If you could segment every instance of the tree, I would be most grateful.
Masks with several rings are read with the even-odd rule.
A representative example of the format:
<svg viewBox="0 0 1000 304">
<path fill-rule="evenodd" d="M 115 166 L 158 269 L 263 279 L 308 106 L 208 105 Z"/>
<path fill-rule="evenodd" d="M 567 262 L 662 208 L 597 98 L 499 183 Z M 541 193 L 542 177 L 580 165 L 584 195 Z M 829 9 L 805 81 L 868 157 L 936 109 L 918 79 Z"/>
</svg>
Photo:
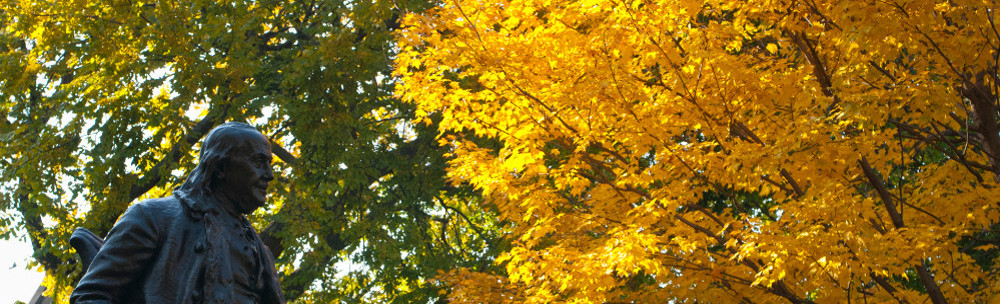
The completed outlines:
<svg viewBox="0 0 1000 304">
<path fill-rule="evenodd" d="M 34 261 L 47 271 L 47 283 L 58 297 L 64 297 L 81 273 L 67 242 L 73 227 L 85 227 L 103 236 L 128 205 L 145 198 L 166 196 L 194 166 L 200 140 L 209 129 L 225 121 L 249 121 L 271 139 L 277 167 L 271 206 L 254 214 L 251 219 L 276 258 L 286 297 L 301 302 L 365 301 L 400 302 L 435 300 L 440 285 L 427 281 L 439 271 L 458 266 L 487 270 L 497 245 L 497 223 L 476 203 L 477 195 L 465 187 L 449 185 L 444 178 L 445 150 L 435 141 L 435 127 L 412 124 L 414 107 L 391 98 L 393 41 L 400 14 L 432 5 L 421 1 L 366 2 L 314 1 L 91 1 L 57 2 L 0 0 L 0 138 L 2 237 L 28 238 L 34 247 Z"/>
<path fill-rule="evenodd" d="M 446 137 L 454 152 L 448 175 L 479 190 L 518 237 L 500 259 L 503 271 L 454 270 L 445 276 L 453 302 L 564 302 L 631 303 L 705 302 L 732 303 L 813 302 L 984 303 L 1000 301 L 997 230 L 1000 226 L 1000 136 L 997 93 L 1000 38 L 993 2 L 948 1 L 455 1 L 420 14 L 407 15 L 399 44 L 397 95 L 417 105 L 418 116 L 441 116 L 439 129 L 469 135 Z M 481 137 L 500 141 L 494 148 L 476 144 Z"/>
</svg>

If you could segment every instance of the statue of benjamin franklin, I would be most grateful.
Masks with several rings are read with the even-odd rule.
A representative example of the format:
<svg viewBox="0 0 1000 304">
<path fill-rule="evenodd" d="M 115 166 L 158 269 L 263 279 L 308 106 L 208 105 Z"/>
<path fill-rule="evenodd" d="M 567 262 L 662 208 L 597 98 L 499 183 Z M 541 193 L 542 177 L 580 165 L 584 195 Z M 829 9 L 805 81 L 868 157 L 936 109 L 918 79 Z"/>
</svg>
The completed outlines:
<svg viewBox="0 0 1000 304">
<path fill-rule="evenodd" d="M 203 142 L 198 165 L 172 196 L 142 201 L 128 208 L 111 230 L 70 298 L 72 303 L 284 303 L 271 255 L 245 216 L 265 204 L 268 184 L 274 178 L 271 166 L 272 156 L 267 138 L 248 124 L 231 122 L 220 125 L 209 132 Z"/>
</svg>

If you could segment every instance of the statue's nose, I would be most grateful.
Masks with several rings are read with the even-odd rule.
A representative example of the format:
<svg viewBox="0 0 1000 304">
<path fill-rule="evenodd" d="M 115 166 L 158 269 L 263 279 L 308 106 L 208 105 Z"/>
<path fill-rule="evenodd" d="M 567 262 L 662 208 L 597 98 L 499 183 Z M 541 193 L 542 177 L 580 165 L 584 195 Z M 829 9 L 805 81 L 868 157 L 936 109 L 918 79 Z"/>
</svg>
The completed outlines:
<svg viewBox="0 0 1000 304">
<path fill-rule="evenodd" d="M 269 166 L 266 167 L 263 177 L 262 175 L 262 179 L 269 182 L 270 181 L 274 179 L 273 172 L 272 168 Z"/>
</svg>

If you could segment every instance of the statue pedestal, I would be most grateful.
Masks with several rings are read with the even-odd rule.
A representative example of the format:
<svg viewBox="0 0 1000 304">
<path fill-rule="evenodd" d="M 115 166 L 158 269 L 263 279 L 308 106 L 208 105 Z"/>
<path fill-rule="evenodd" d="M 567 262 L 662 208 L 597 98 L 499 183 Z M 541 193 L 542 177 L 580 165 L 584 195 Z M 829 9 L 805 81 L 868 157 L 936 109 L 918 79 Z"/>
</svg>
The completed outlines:
<svg viewBox="0 0 1000 304">
<path fill-rule="evenodd" d="M 27 304 L 51 304 L 53 303 L 53 299 L 48 297 L 43 296 L 43 292 L 48 288 L 42 285 L 41 284 Z"/>
</svg>

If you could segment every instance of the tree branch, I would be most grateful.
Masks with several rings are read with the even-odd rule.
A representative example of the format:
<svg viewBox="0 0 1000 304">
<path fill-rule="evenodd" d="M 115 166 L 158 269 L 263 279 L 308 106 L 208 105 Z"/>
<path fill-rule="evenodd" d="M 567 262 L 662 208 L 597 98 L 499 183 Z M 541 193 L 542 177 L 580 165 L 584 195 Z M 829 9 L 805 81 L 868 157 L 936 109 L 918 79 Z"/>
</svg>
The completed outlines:
<svg viewBox="0 0 1000 304">
<path fill-rule="evenodd" d="M 874 188 L 883 201 L 895 228 L 904 228 L 903 218 L 896 208 L 891 197 L 886 189 L 884 184 L 878 176 L 876 171 L 872 168 L 866 159 L 863 157 L 859 162 L 866 177 Z M 926 261 L 915 267 L 921 280 L 933 303 L 938 304 L 943 304 L 947 302 L 932 276 L 927 269 Z"/>
<path fill-rule="evenodd" d="M 129 196 L 127 201 L 133 201 L 150 190 L 158 184 L 162 178 L 161 172 L 167 172 L 184 156 L 184 152 L 199 142 L 204 135 L 218 124 L 224 120 L 225 113 L 228 111 L 229 105 L 225 104 L 215 108 L 215 110 L 210 112 L 189 131 L 185 135 L 183 141 L 174 145 L 169 153 L 142 176 L 130 187 Z"/>
<path fill-rule="evenodd" d="M 831 78 L 827 72 L 827 68 L 822 60 L 821 60 L 815 47 L 808 38 L 805 33 L 796 33 L 784 32 L 804 55 L 809 62 L 813 67 L 813 73 L 820 85 L 821 90 L 825 96 L 833 98 L 833 102 L 827 108 L 825 112 L 829 114 L 842 100 L 832 91 L 832 82 Z"/>
<path fill-rule="evenodd" d="M 888 211 L 890 218 L 895 228 L 900 228 L 904 227 L 903 219 L 896 207 L 889 193 L 881 179 L 877 174 L 876 170 L 872 168 L 866 158 L 864 156 L 859 162 L 865 176 L 868 180 L 870 185 L 874 188 Z"/>
<path fill-rule="evenodd" d="M 944 297 L 940 289 L 935 282 L 934 279 L 928 270 L 928 266 L 926 262 L 922 262 L 922 264 L 915 267 L 918 273 L 920 279 L 927 290 L 927 292 L 931 299 L 933 303 L 938 304 L 943 304 L 948 302 Z"/>
</svg>

